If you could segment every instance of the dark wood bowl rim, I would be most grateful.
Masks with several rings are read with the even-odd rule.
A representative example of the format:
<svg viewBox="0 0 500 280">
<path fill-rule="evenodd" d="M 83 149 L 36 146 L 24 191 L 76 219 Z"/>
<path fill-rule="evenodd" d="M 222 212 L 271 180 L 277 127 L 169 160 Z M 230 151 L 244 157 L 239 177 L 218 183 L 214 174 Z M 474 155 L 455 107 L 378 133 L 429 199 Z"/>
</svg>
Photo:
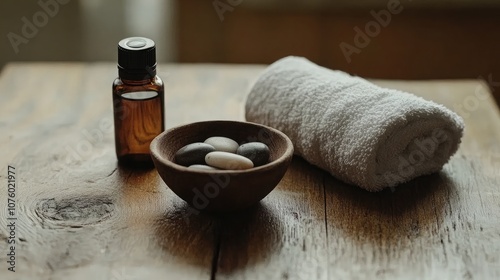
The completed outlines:
<svg viewBox="0 0 500 280">
<path fill-rule="evenodd" d="M 247 174 L 258 171 L 263 171 L 272 169 L 286 161 L 293 156 L 294 151 L 293 144 L 286 134 L 274 128 L 260 124 L 249 122 L 236 121 L 218 120 L 213 120 L 211 121 L 204 121 L 191 123 L 177 126 L 167 130 L 155 137 L 150 146 L 151 155 L 160 163 L 178 171 L 183 172 L 189 172 L 195 174 L 210 174 L 215 173 L 219 174 L 226 173 L 234 175 L 241 174 Z M 178 129 L 188 126 L 203 124 L 210 124 L 219 123 L 222 125 L 229 123 L 237 123 L 245 125 L 252 125 L 267 129 L 275 133 L 285 140 L 286 144 L 286 150 L 280 157 L 273 161 L 261 166 L 243 170 L 200 170 L 190 169 L 187 167 L 177 164 L 174 162 L 163 157 L 160 152 L 160 144 L 162 139 L 168 134 Z"/>
</svg>

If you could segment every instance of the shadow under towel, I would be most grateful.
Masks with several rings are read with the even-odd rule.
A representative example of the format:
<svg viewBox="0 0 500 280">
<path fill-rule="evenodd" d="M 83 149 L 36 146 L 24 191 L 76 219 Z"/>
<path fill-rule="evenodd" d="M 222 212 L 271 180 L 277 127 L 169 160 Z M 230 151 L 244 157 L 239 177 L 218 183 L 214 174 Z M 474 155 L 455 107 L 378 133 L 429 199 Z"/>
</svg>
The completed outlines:
<svg viewBox="0 0 500 280">
<path fill-rule="evenodd" d="M 419 176 L 439 171 L 442 167 L 457 150 L 460 143 L 464 127 L 463 120 L 456 114 L 443 106 L 408 93 L 392 89 L 382 88 L 371 83 L 364 79 L 339 71 L 330 70 L 319 66 L 304 58 L 296 57 L 286 57 L 270 65 L 261 75 L 253 86 L 247 97 L 245 112 L 247 121 L 259 123 L 276 128 L 288 135 L 294 144 L 296 153 L 312 164 L 324 169 L 345 182 L 356 185 L 370 191 L 378 191 L 410 180 Z"/>
</svg>

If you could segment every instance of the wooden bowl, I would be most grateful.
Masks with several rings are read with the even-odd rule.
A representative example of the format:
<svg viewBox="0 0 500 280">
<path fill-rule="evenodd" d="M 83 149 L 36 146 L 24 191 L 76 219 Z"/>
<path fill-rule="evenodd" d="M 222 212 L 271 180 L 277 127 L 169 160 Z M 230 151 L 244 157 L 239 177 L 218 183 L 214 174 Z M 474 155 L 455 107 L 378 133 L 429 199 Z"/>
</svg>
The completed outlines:
<svg viewBox="0 0 500 280">
<path fill-rule="evenodd" d="M 283 133 L 273 128 L 258 124 L 246 122 L 228 121 L 204 121 L 176 127 L 162 133 L 153 140 L 150 147 L 152 158 L 155 166 L 162 179 L 171 190 L 195 209 L 221 212 L 246 208 L 260 201 L 272 191 L 284 176 L 293 156 L 293 145 L 290 139 Z M 270 162 L 265 165 L 245 170 L 197 170 L 189 169 L 174 162 L 174 155 L 182 147 L 193 142 L 201 142 L 212 136 L 221 136 L 228 137 L 241 144 L 256 141 L 264 143 L 270 148 Z"/>
</svg>

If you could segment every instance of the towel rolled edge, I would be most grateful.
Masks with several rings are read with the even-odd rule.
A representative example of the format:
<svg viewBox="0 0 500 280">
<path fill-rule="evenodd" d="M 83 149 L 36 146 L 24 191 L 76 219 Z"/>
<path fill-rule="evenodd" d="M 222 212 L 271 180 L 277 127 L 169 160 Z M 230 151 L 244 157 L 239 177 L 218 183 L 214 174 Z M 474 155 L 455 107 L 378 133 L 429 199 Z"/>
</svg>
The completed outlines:
<svg viewBox="0 0 500 280">
<path fill-rule="evenodd" d="M 356 185 L 369 191 L 379 191 L 385 188 L 395 186 L 409 181 L 417 177 L 434 173 L 442 169 L 442 168 L 458 150 L 465 126 L 462 118 L 444 106 L 431 101 L 426 100 L 413 94 L 400 91 L 401 93 L 410 95 L 423 101 L 431 103 L 442 111 L 449 118 L 441 120 L 441 124 L 436 131 L 443 132 L 449 136 L 446 140 L 436 144 L 449 146 L 446 153 L 443 156 L 439 157 L 437 162 L 433 162 L 431 167 L 423 168 L 418 168 L 418 166 L 412 166 L 410 160 L 399 154 L 398 159 L 409 164 L 402 164 L 398 170 L 383 170 L 379 172 L 374 169 L 368 172 L 364 178 L 360 177 L 351 177 L 334 171 L 328 166 L 323 166 L 310 161 L 307 155 L 303 154 L 300 149 L 295 149 L 296 154 L 302 157 L 312 164 L 317 166 L 329 172 L 330 174 L 347 183 Z M 360 82 L 377 87 L 379 87 L 360 77 L 353 76 L 347 73 L 337 70 L 333 70 L 317 65 L 302 57 L 289 56 L 278 60 L 267 67 L 259 76 L 250 87 L 245 102 L 245 117 L 247 121 L 257 122 L 274 127 L 274 124 L 270 123 L 251 117 L 249 113 L 251 106 L 256 105 L 249 102 L 250 94 L 254 91 L 254 87 L 263 80 L 272 69 L 281 66 L 281 64 L 287 63 L 291 60 L 296 60 L 313 64 L 318 67 L 328 71 L 334 71 L 338 73 L 343 73 L 347 76 L 355 78 Z M 287 131 L 282 131 L 286 134 L 290 136 L 291 133 Z M 402 133 L 406 128 L 398 129 Z M 379 154 L 378 148 L 373 154 Z M 418 138 L 421 135 L 416 135 L 413 140 Z M 426 161 L 419 163 L 424 166 Z M 389 135 L 394 132 L 388 130 Z M 432 130 L 431 135 L 437 133 Z M 393 89 L 386 89 L 393 91 L 399 91 Z M 291 137 L 294 143 L 297 141 Z M 408 124 L 411 126 L 411 120 Z M 406 166 L 407 170 L 403 170 Z M 379 144 L 384 146 L 384 143 Z M 373 166 L 378 166 L 374 163 Z"/>
</svg>

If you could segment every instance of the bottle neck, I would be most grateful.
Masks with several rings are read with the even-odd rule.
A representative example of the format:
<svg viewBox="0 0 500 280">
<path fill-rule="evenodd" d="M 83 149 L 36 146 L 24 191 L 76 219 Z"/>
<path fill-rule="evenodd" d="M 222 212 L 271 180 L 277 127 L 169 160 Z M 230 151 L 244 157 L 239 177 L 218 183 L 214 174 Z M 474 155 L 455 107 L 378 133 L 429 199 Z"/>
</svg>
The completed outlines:
<svg viewBox="0 0 500 280">
<path fill-rule="evenodd" d="M 156 76 L 151 78 L 136 80 L 128 79 L 120 77 L 121 81 L 125 84 L 132 85 L 141 85 L 154 83 Z"/>
<path fill-rule="evenodd" d="M 156 75 L 156 62 L 155 64 L 151 66 L 147 66 L 139 68 L 125 68 L 120 65 L 118 65 L 118 75 L 122 80 L 137 81 L 142 81 L 150 79 L 154 79 Z"/>
</svg>

